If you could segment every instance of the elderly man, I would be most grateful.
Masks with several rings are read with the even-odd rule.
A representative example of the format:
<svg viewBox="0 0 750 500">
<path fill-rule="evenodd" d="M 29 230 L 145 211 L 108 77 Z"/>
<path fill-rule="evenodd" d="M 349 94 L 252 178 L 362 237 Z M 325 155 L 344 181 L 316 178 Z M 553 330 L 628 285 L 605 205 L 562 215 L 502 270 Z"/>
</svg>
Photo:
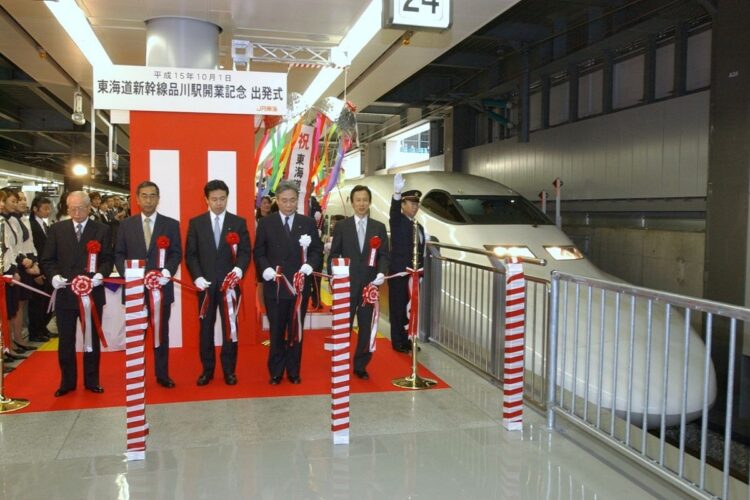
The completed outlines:
<svg viewBox="0 0 750 500">
<path fill-rule="evenodd" d="M 275 281 L 278 269 L 291 284 L 296 272 L 301 272 L 306 276 L 302 291 L 300 321 L 303 325 L 310 293 L 311 274 L 314 269 L 320 270 L 322 263 L 322 245 L 314 218 L 296 213 L 299 189 L 295 183 L 290 181 L 282 181 L 277 185 L 276 196 L 279 211 L 261 219 L 258 224 L 254 252 L 257 268 L 262 269 L 264 300 L 270 328 L 270 347 L 268 359 L 269 383 L 275 385 L 280 383 L 285 371 L 290 382 L 297 385 L 301 382 L 300 373 L 302 344 L 298 339 L 302 335 L 294 329 L 294 317 L 296 297 L 287 287 Z M 303 242 L 307 249 L 302 250 Z"/>
<path fill-rule="evenodd" d="M 77 376 L 75 347 L 76 343 L 76 323 L 80 318 L 80 299 L 69 286 L 76 277 L 83 276 L 90 278 L 92 287 L 90 296 L 100 319 L 105 301 L 105 293 L 102 286 L 103 280 L 112 272 L 113 260 L 110 228 L 106 225 L 89 219 L 90 201 L 88 194 L 82 191 L 73 191 L 67 197 L 67 210 L 71 218 L 54 224 L 49 228 L 43 255 L 41 261 L 43 270 L 57 292 L 55 307 L 59 336 L 58 358 L 61 372 L 61 383 L 54 396 L 60 397 L 75 389 Z M 90 335 L 84 334 L 84 387 L 95 393 L 105 392 L 99 381 L 100 344 L 98 335 L 91 324 L 91 318 L 86 318 L 92 330 Z"/>
</svg>

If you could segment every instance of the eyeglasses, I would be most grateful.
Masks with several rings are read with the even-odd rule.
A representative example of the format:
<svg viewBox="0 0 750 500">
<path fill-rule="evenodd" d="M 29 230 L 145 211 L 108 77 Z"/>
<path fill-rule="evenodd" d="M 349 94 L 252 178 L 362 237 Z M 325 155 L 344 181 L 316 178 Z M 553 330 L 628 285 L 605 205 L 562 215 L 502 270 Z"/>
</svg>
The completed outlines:
<svg viewBox="0 0 750 500">
<path fill-rule="evenodd" d="M 73 213 L 78 212 L 82 212 L 88 209 L 90 207 L 86 206 L 69 206 L 68 208 L 68 212 L 72 212 Z"/>
<path fill-rule="evenodd" d="M 279 203 L 288 204 L 296 204 L 298 200 L 297 196 L 293 198 L 277 198 L 277 202 Z"/>
</svg>

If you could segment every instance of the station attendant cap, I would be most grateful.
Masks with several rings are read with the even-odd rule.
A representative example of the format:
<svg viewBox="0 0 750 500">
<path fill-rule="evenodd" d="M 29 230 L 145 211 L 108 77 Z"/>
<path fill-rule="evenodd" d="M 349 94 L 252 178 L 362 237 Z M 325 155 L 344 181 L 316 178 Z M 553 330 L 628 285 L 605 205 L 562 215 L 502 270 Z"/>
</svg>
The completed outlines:
<svg viewBox="0 0 750 500">
<path fill-rule="evenodd" d="M 420 202 L 420 199 L 422 195 L 421 191 L 414 189 L 413 190 L 409 190 L 402 193 L 402 195 L 401 199 L 407 201 L 413 201 Z"/>
</svg>

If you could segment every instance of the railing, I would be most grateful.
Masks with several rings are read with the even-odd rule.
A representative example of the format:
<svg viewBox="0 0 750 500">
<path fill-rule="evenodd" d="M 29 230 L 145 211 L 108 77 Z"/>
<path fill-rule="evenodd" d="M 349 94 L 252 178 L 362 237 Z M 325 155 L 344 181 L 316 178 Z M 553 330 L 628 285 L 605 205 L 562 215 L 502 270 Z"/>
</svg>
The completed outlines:
<svg viewBox="0 0 750 500">
<path fill-rule="evenodd" d="M 747 485 L 730 477 L 735 371 L 737 336 L 750 320 L 749 309 L 616 283 L 552 272 L 547 365 L 547 399 L 548 425 L 552 429 L 558 416 L 596 436 L 689 494 L 701 497 L 747 497 Z M 708 428 L 709 411 L 715 400 L 725 411 L 723 435 L 712 435 Z M 726 366 L 726 390 L 718 395 L 712 355 L 719 366 Z M 721 455 L 710 459 L 709 442 L 720 442 Z M 714 348 L 720 342 L 727 342 L 728 356 L 719 356 Z M 687 452 L 691 442 L 698 443 L 693 453 Z"/>
<path fill-rule="evenodd" d="M 429 294 L 423 303 L 421 323 L 429 340 L 501 384 L 503 379 L 503 364 L 505 288 L 505 267 L 494 253 L 483 250 L 428 241 L 424 290 Z M 546 401 L 545 359 L 549 282 L 526 276 L 527 309 L 526 314 L 526 353 L 525 399 L 529 402 L 543 408 Z M 441 250 L 449 250 L 452 256 L 442 255 Z M 544 265 L 544 261 L 534 260 L 535 265 Z"/>
</svg>

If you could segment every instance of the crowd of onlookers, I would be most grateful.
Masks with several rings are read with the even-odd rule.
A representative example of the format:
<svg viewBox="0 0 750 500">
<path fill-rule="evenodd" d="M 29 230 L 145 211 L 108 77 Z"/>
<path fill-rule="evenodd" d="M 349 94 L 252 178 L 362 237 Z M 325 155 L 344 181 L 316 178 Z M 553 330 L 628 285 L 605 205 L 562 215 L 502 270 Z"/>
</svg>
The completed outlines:
<svg viewBox="0 0 750 500">
<path fill-rule="evenodd" d="M 54 205 L 52 199 L 44 195 L 38 195 L 29 203 L 25 192 L 12 187 L 0 188 L 0 213 L 5 222 L 3 249 L 3 274 L 27 286 L 49 294 L 52 288 L 40 267 L 39 260 L 46 242 L 47 231 L 54 222 L 69 218 L 66 202 L 67 194 L 60 195 L 60 202 Z M 34 342 L 44 342 L 58 335 L 48 328 L 52 315 L 47 312 L 49 299 L 26 288 L 9 282 L 5 288 L 5 296 L 8 326 L 7 332 L 3 331 L 3 356 L 5 373 L 12 371 L 16 363 L 26 357 L 35 349 Z M 129 203 L 126 197 L 90 192 L 91 206 L 90 218 L 111 225 L 113 236 L 117 231 L 119 222 L 130 215 Z"/>
</svg>

